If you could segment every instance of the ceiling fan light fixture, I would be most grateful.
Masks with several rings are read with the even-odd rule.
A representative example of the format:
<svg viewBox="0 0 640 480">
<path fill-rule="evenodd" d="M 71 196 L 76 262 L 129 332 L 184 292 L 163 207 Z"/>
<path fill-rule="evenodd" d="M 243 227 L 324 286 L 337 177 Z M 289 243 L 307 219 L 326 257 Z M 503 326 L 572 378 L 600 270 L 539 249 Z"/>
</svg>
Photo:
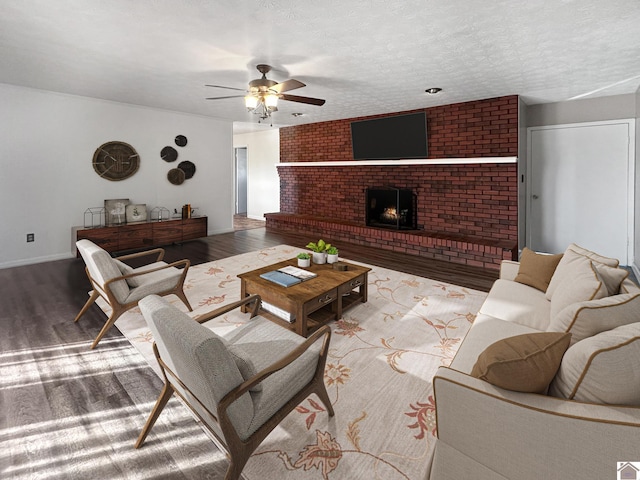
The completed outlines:
<svg viewBox="0 0 640 480">
<path fill-rule="evenodd" d="M 259 103 L 259 99 L 257 96 L 251 95 L 247 95 L 244 97 L 245 103 L 245 105 L 248 110 L 253 110 L 257 108 Z"/>
<path fill-rule="evenodd" d="M 438 93 L 443 90 L 441 89 L 443 88 L 436 87 L 426 88 L 425 92 L 431 95 L 433 95 Z"/>
<path fill-rule="evenodd" d="M 277 106 L 278 101 L 279 97 L 277 95 L 273 94 L 268 94 L 264 95 L 263 100 L 267 108 L 272 108 Z"/>
</svg>

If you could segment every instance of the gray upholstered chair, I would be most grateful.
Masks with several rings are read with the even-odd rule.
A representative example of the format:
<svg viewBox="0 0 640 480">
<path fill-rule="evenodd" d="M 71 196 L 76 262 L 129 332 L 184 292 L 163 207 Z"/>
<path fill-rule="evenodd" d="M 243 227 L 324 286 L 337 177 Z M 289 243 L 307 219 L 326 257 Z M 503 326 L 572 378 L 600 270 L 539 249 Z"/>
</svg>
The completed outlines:
<svg viewBox="0 0 640 480">
<path fill-rule="evenodd" d="M 225 449 L 230 461 L 225 480 L 237 480 L 249 457 L 271 431 L 298 405 L 314 392 L 325 406 L 330 416 L 335 415 L 323 381 L 326 358 L 331 334 L 327 326 L 322 327 L 306 339 L 262 317 L 255 317 L 260 305 L 260 297 L 253 295 L 194 319 L 157 296 L 149 296 L 138 303 L 154 337 L 154 351 L 164 377 L 165 385 L 136 443 L 136 448 L 140 447 L 166 404 L 174 392 L 180 396 Z M 244 325 L 224 337 L 217 335 L 201 323 L 252 302 L 251 319 Z"/>
<path fill-rule="evenodd" d="M 184 293 L 183 286 L 190 263 L 188 259 L 168 264 L 163 261 L 164 250 L 160 248 L 114 258 L 106 251 L 89 240 L 83 239 L 75 243 L 86 265 L 86 272 L 93 289 L 88 300 L 75 318 L 76 323 L 98 297 L 102 297 L 111 307 L 112 311 L 105 324 L 90 347 L 94 349 L 105 334 L 122 314 L 138 304 L 139 300 L 150 294 L 163 295 L 176 294 L 191 312 L 193 310 Z M 157 256 L 154 262 L 134 269 L 121 261 L 151 255 Z"/>
</svg>

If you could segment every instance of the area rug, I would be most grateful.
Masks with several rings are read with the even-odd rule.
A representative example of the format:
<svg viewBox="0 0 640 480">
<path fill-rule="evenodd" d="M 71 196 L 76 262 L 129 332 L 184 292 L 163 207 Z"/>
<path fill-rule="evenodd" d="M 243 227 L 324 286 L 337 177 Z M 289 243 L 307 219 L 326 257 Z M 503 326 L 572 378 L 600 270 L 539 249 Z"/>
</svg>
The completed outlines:
<svg viewBox="0 0 640 480">
<path fill-rule="evenodd" d="M 342 319 L 331 324 L 333 334 L 325 374 L 325 381 L 336 415 L 331 419 L 316 396 L 307 397 L 262 444 L 249 461 L 243 473 L 247 480 L 276 479 L 334 479 L 364 480 L 425 479 L 435 440 L 435 410 L 431 380 L 438 367 L 449 364 L 485 298 L 486 293 L 370 265 L 368 301 L 347 311 Z M 185 285 L 187 295 L 194 308 L 193 317 L 240 298 L 240 283 L 237 274 L 294 257 L 301 249 L 285 245 L 265 249 L 191 267 Z M 125 313 L 115 325 L 143 355 L 155 371 L 159 371 L 152 353 L 152 336 L 138 308 Z M 236 311 L 205 324 L 218 334 L 224 335 L 248 320 L 248 315 Z M 185 312 L 185 306 L 174 297 L 167 298 Z"/>
</svg>

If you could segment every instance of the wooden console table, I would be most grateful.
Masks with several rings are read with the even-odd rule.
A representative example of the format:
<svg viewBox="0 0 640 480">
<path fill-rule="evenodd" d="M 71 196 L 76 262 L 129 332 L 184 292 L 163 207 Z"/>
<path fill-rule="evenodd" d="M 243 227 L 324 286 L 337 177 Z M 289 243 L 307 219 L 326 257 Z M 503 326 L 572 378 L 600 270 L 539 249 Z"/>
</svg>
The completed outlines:
<svg viewBox="0 0 640 480">
<path fill-rule="evenodd" d="M 207 236 L 207 216 L 199 216 L 186 219 L 174 219 L 159 221 L 152 221 L 138 222 L 120 225 L 91 228 L 74 227 L 73 249 L 75 250 L 75 241 L 82 239 L 89 239 L 107 251 L 112 252 L 161 246 L 199 238 Z"/>
</svg>

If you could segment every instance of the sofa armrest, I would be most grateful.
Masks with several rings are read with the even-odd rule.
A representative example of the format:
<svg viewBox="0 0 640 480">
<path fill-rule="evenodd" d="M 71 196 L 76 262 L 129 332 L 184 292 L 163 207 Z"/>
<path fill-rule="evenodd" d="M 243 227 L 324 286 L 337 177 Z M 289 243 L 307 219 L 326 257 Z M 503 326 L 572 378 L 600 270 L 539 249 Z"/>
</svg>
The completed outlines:
<svg viewBox="0 0 640 480">
<path fill-rule="evenodd" d="M 636 461 L 640 450 L 640 408 L 587 404 L 540 395 L 507 391 L 446 367 L 441 367 L 434 378 L 438 439 L 429 480 L 438 480 L 458 478 L 472 467 L 477 470 L 492 473 L 475 478 L 502 478 L 524 480 L 536 480 L 542 478 L 616 478 L 617 461 Z"/>
<path fill-rule="evenodd" d="M 501 261 L 500 274 L 500 279 L 510 280 L 513 281 L 516 277 L 518 273 L 519 269 L 520 263 L 516 261 L 506 260 Z"/>
</svg>

